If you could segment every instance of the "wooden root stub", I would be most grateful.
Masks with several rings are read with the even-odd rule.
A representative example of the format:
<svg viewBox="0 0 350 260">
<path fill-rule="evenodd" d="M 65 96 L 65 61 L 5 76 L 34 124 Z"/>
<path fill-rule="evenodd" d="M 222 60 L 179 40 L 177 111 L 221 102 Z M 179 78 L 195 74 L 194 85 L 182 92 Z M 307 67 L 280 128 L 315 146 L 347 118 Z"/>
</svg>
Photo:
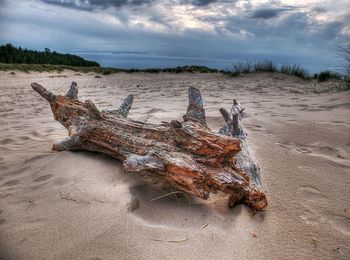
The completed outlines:
<svg viewBox="0 0 350 260">
<path fill-rule="evenodd" d="M 245 139 L 246 135 L 240 123 L 244 110 L 235 99 L 230 112 L 221 107 L 220 111 L 226 123 L 217 134 L 212 132 L 206 122 L 204 106 L 200 91 L 193 87 L 189 87 L 189 103 L 183 122 L 175 121 L 158 125 L 135 121 L 127 118 L 134 99 L 134 95 L 129 95 L 117 109 L 105 110 L 100 111 L 90 99 L 82 103 L 78 98 L 78 90 L 77 83 L 73 82 L 66 95 L 56 95 L 34 82 L 31 87 L 49 102 L 55 119 L 68 130 L 69 138 L 53 145 L 53 150 L 59 151 L 70 150 L 84 150 L 104 153 L 123 161 L 124 173 L 134 173 L 146 178 L 159 181 L 172 186 L 179 190 L 190 193 L 203 199 L 207 199 L 210 193 L 222 192 L 229 195 L 228 204 L 232 206 L 243 203 L 255 210 L 261 210 L 267 206 L 267 199 L 261 188 L 260 170 L 258 165 L 249 152 Z"/>
</svg>

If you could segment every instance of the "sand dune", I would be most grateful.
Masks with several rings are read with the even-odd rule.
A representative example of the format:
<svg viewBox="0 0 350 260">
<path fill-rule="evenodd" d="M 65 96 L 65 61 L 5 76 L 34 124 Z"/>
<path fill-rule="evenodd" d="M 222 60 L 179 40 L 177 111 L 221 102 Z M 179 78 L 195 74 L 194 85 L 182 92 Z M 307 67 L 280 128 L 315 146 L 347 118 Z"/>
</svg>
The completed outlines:
<svg viewBox="0 0 350 260">
<path fill-rule="evenodd" d="M 350 259 L 350 92 L 314 95 L 311 91 L 313 87 L 301 79 L 277 74 L 253 74 L 232 78 L 217 74 L 116 74 L 94 78 L 95 74 L 76 75 L 72 72 L 66 71 L 62 73 L 15 73 L 0 72 L 0 248 L 0 257 L 12 259 L 241 259 Z M 168 197 L 150 201 L 171 191 L 144 183 L 134 176 L 124 174 L 120 162 L 99 154 L 83 152 L 51 152 L 51 145 L 67 136 L 66 130 L 54 120 L 48 104 L 30 88 L 30 83 L 38 82 L 56 93 L 65 93 L 72 80 L 78 81 L 80 98 L 93 100 L 99 108 L 109 108 L 117 105 L 126 96 L 131 93 L 136 95 L 130 118 L 155 123 L 176 119 L 181 120 L 187 105 L 187 90 L 189 86 L 199 87 L 204 98 L 208 124 L 215 131 L 224 123 L 217 109 L 221 107 L 230 108 L 233 97 L 239 99 L 246 109 L 243 123 L 248 135 L 248 142 L 261 167 L 263 185 L 270 203 L 265 212 L 260 212 L 254 215 L 243 205 L 228 210 L 225 198 L 216 195 L 205 202 L 192 197 L 189 202 L 186 197 Z"/>
</svg>

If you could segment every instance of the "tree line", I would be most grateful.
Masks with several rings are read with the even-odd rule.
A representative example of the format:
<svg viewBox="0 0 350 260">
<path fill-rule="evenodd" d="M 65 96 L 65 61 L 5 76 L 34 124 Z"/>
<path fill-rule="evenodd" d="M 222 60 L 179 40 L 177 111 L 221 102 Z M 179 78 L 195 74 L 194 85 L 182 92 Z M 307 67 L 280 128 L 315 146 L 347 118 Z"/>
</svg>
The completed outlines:
<svg viewBox="0 0 350 260">
<path fill-rule="evenodd" d="M 98 63 L 94 61 L 89 61 L 82 58 L 76 55 L 68 54 L 64 54 L 58 53 L 47 48 L 43 51 L 37 51 L 25 49 L 18 47 L 18 48 L 9 43 L 8 44 L 0 46 L 0 63 L 38 64 L 51 64 L 58 65 L 81 66 L 89 66 L 101 67 Z"/>
</svg>

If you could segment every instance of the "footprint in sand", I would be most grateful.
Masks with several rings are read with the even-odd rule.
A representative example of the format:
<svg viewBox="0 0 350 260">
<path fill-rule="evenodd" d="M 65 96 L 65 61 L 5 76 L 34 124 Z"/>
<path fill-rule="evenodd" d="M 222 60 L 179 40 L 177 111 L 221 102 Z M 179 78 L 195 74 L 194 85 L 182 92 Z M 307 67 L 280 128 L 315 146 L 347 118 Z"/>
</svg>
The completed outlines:
<svg viewBox="0 0 350 260">
<path fill-rule="evenodd" d="M 326 143 L 322 142 L 315 142 L 311 144 L 301 144 L 290 142 L 277 142 L 277 145 L 295 152 L 320 157 L 344 167 L 350 167 L 350 161 L 347 156 L 345 151 L 344 151 L 340 148 L 336 147 L 332 147 L 332 146 Z"/>
<path fill-rule="evenodd" d="M 327 205 L 331 204 L 328 199 L 321 191 L 314 187 L 309 186 L 305 186 L 298 189 L 298 195 L 300 202 L 304 208 L 303 212 L 300 216 L 305 222 L 312 225 L 322 223 L 326 223 L 330 224 L 333 228 L 346 235 L 350 237 L 350 216 L 343 215 L 339 213 L 331 212 L 327 206 Z"/>
</svg>

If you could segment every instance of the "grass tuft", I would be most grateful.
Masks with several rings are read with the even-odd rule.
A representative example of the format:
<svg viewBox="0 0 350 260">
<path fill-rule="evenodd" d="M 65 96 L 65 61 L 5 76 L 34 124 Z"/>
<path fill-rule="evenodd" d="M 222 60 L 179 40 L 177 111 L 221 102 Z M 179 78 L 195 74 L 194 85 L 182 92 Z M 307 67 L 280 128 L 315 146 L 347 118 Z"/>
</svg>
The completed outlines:
<svg viewBox="0 0 350 260">
<path fill-rule="evenodd" d="M 310 79 L 310 75 L 307 69 L 304 68 L 298 65 L 294 65 L 284 64 L 283 65 L 279 67 L 271 61 L 264 61 L 260 62 L 254 62 L 256 63 L 248 62 L 239 62 L 235 64 L 232 65 L 232 69 L 228 70 L 228 74 L 232 76 L 237 76 L 243 73 L 245 74 L 248 73 L 257 73 L 262 72 L 277 73 L 281 73 L 289 75 L 298 77 L 304 79 Z"/>
<path fill-rule="evenodd" d="M 254 72 L 278 72 L 278 67 L 271 61 L 265 61 L 263 62 L 258 62 L 254 63 Z"/>
<path fill-rule="evenodd" d="M 296 64 L 292 65 L 287 64 L 283 64 L 278 71 L 279 72 L 283 74 L 285 74 L 298 77 L 303 79 L 308 80 L 311 78 L 309 73 L 308 70 L 299 65 Z"/>
</svg>

